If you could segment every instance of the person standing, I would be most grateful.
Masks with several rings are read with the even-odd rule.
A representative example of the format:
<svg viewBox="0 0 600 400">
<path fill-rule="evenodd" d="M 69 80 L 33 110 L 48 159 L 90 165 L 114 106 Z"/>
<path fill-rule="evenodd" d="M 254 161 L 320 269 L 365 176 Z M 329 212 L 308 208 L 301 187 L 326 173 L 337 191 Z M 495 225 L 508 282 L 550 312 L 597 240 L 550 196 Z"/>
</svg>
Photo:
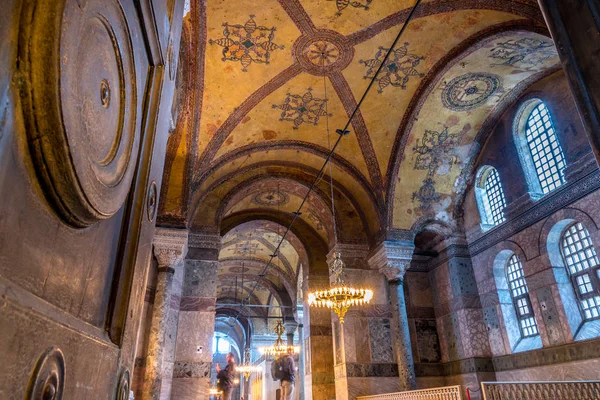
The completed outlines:
<svg viewBox="0 0 600 400">
<path fill-rule="evenodd" d="M 219 364 L 217 363 L 215 367 L 217 372 L 217 377 L 218 381 L 217 386 L 220 391 L 222 391 L 222 400 L 231 400 L 233 389 L 234 384 L 235 360 L 233 352 L 229 352 L 226 356 L 227 366 L 223 369 L 221 369 Z"/>
<path fill-rule="evenodd" d="M 292 400 L 293 390 L 294 392 L 295 372 L 295 366 L 292 354 L 290 353 L 284 353 L 279 360 L 279 364 L 281 380 L 281 400 Z"/>
</svg>

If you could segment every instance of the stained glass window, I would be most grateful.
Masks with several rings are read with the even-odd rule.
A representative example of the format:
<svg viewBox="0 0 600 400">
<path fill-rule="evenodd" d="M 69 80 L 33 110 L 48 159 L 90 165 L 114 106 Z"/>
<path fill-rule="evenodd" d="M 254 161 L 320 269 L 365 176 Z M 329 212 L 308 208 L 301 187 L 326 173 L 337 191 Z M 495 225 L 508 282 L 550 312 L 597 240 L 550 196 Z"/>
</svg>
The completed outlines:
<svg viewBox="0 0 600 400">
<path fill-rule="evenodd" d="M 581 223 L 577 222 L 569 226 L 564 232 L 561 245 L 562 253 L 566 266 L 571 278 L 572 283 L 580 304 L 581 310 L 586 320 L 595 319 L 600 317 L 600 264 L 595 249 L 588 231 Z"/>
</svg>

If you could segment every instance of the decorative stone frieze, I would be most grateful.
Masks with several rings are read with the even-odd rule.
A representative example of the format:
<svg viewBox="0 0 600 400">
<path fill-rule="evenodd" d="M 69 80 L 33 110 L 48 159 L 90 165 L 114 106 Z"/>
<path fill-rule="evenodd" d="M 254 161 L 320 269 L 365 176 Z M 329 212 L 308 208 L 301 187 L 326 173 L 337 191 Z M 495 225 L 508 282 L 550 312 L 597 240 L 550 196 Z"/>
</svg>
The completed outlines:
<svg viewBox="0 0 600 400">
<path fill-rule="evenodd" d="M 218 235 L 200 234 L 194 233 L 190 233 L 189 238 L 189 248 L 206 249 L 211 249 L 220 250 L 221 246 L 221 237 Z"/>
</svg>

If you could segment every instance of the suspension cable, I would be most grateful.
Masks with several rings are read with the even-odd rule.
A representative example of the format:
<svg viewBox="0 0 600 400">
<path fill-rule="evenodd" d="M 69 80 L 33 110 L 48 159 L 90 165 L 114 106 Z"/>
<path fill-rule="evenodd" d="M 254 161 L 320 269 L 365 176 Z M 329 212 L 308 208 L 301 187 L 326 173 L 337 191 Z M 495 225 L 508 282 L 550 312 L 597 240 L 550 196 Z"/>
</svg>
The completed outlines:
<svg viewBox="0 0 600 400">
<path fill-rule="evenodd" d="M 332 147 L 323 164 L 308 190 L 297 210 L 292 213 L 293 217 L 286 229 L 268 262 L 259 276 L 259 278 L 264 277 L 268 269 L 272 264 L 274 258 L 278 256 L 281 247 L 293 224 L 301 214 L 301 211 L 313 189 L 323 176 L 326 166 L 330 161 L 343 137 L 350 133 L 348 130 L 355 116 L 359 110 L 368 93 L 369 93 L 377 78 L 406 29 L 422 0 L 417 0 L 403 24 L 399 32 L 388 50 L 358 102 L 343 129 L 336 130 L 339 136 Z M 332 200 L 332 213 L 334 213 L 334 206 L 332 168 L 330 163 L 331 196 Z M 333 214 L 334 236 L 337 242 L 337 236 L 335 214 Z M 325 105 L 327 113 L 327 96 L 325 76 L 324 76 L 325 90 Z M 328 117 L 326 119 L 326 126 L 328 134 L 328 146 L 330 146 Z M 250 293 L 254 293 L 259 283 L 256 280 Z M 242 307 L 239 309 L 238 316 L 240 316 Z"/>
</svg>

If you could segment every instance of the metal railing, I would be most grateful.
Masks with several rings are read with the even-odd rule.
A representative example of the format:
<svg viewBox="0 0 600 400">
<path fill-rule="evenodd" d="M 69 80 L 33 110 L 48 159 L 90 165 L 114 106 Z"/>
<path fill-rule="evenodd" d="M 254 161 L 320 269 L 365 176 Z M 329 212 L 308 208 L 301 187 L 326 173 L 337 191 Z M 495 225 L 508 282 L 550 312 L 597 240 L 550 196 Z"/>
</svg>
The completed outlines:
<svg viewBox="0 0 600 400">
<path fill-rule="evenodd" d="M 545 399 L 568 400 L 596 400 L 600 399 L 600 381 L 537 381 L 535 382 L 482 382 L 483 400 L 538 400 Z"/>
<path fill-rule="evenodd" d="M 357 397 L 357 400 L 462 400 L 460 386 L 449 386 L 445 387 L 441 387 L 428 389 L 401 392 Z"/>
</svg>

